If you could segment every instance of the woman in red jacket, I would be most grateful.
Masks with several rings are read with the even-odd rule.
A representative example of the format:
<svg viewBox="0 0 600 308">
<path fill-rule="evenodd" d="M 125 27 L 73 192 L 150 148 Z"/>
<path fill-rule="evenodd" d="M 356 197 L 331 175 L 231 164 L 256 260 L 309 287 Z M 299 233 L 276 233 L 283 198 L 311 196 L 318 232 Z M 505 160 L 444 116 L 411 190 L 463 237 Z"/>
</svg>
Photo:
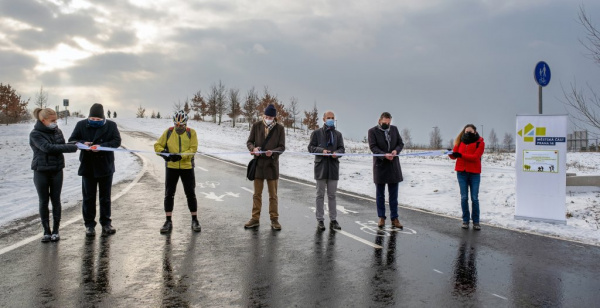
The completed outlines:
<svg viewBox="0 0 600 308">
<path fill-rule="evenodd" d="M 469 221 L 473 220 L 473 230 L 482 230 L 479 223 L 480 215 L 479 202 L 478 195 L 480 183 L 481 163 L 481 159 L 485 146 L 483 138 L 478 135 L 476 128 L 473 124 L 467 124 L 455 139 L 453 152 L 449 157 L 456 160 L 455 170 L 457 173 L 457 177 L 460 189 L 461 199 L 461 205 L 463 214 L 463 218 L 462 229 L 469 229 Z M 472 206 L 472 216 L 469 210 L 468 197 L 470 191 Z"/>
</svg>

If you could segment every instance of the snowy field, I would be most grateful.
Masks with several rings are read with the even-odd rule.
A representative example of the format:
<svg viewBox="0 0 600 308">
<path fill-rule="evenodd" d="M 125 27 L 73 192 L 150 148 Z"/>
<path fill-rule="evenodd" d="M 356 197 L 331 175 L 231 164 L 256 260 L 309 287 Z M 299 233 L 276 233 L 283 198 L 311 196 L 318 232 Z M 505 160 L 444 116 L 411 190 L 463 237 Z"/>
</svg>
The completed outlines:
<svg viewBox="0 0 600 308">
<path fill-rule="evenodd" d="M 600 208 L 598 204 L 600 189 L 590 189 L 574 192 L 567 191 L 566 205 L 567 209 L 567 225 L 557 225 L 548 223 L 514 220 L 515 194 L 514 154 L 484 154 L 480 193 L 481 221 L 486 224 L 574 240 L 600 246 Z M 425 157 L 405 156 L 400 158 L 405 182 L 400 184 L 399 201 L 406 206 L 458 218 L 461 218 L 460 199 L 453 161 L 445 156 L 431 156 Z M 28 143 L 28 135 L 33 123 L 0 127 L 1 142 L 0 147 L 0 163 L 3 170 L 0 194 L 8 196 L 0 201 L 0 225 L 20 217 L 37 213 L 37 198 L 32 181 L 32 173 L 30 169 L 31 153 Z M 230 153 L 217 155 L 223 159 L 245 164 L 250 160 L 245 144 L 248 134 L 248 124 L 238 123 L 234 129 L 229 122 L 219 126 L 212 123 L 191 121 L 189 126 L 197 130 L 199 141 L 199 153 Z M 307 151 L 309 136 L 306 132 L 290 130 L 286 138 L 286 152 L 280 157 L 280 172 L 284 175 L 313 182 L 313 157 L 290 153 Z M 375 188 L 372 182 L 372 157 L 346 157 L 341 159 L 339 189 L 374 197 Z M 600 153 L 567 153 L 568 172 L 580 175 L 600 175 Z M 77 155 L 67 153 L 67 164 L 63 194 L 63 205 L 71 206 L 81 199 L 79 178 L 76 174 L 78 164 Z M 172 125 L 169 119 L 143 119 L 117 118 L 117 122 L 121 130 L 128 130 L 146 132 L 158 138 L 166 128 Z M 114 182 L 133 178 L 139 169 L 139 164 L 134 168 L 124 169 L 135 160 L 132 155 L 120 154 Z M 345 139 L 346 151 L 350 153 L 369 153 L 367 144 Z M 60 125 L 65 135 L 69 136 L 73 126 L 70 122 L 69 126 Z M 409 226 L 411 221 L 403 221 L 400 210 L 402 224 Z M 240 177 L 245 177 L 245 171 L 240 169 Z M 373 203 L 373 217 L 377 215 Z M 371 127 L 365 127 L 365 132 Z"/>
<path fill-rule="evenodd" d="M 38 214 L 38 199 L 33 180 L 33 172 L 31 168 L 33 153 L 29 145 L 29 134 L 33 128 L 34 122 L 8 125 L 0 125 L 0 176 L 0 225 L 5 225 L 12 221 Z M 79 164 L 79 151 L 65 154 L 65 162 L 64 177 L 61 201 L 63 208 L 75 206 L 82 199 L 81 184 L 81 177 L 77 175 Z M 134 155 L 129 153 L 115 153 L 115 166 L 116 170 L 113 180 L 114 184 L 127 180 L 132 180 L 142 167 Z M 61 119 L 58 124 L 67 140 L 70 136 L 77 120 L 70 117 L 67 126 Z"/>
</svg>

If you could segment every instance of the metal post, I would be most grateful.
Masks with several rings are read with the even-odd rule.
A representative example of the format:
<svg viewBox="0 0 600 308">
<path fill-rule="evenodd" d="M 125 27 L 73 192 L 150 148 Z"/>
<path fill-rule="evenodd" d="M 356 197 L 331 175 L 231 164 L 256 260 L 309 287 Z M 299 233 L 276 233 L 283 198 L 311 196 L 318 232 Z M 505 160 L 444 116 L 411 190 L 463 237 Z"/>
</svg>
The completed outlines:
<svg viewBox="0 0 600 308">
<path fill-rule="evenodd" d="M 539 90 L 538 89 L 539 105 L 538 103 L 539 114 L 542 114 L 542 86 L 538 86 Z"/>
</svg>

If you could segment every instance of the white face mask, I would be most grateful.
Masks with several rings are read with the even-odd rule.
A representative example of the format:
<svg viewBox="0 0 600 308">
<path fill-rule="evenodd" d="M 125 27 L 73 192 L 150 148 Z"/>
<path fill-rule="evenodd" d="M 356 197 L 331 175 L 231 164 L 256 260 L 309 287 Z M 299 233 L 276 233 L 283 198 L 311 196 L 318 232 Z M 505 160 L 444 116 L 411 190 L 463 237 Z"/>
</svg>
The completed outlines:
<svg viewBox="0 0 600 308">
<path fill-rule="evenodd" d="M 274 121 L 271 119 L 266 119 L 264 120 L 267 125 L 269 125 Z"/>
<path fill-rule="evenodd" d="M 49 123 L 51 124 L 47 125 L 48 128 L 53 129 L 57 128 L 57 126 L 58 126 L 56 122 L 52 123 Z"/>
</svg>

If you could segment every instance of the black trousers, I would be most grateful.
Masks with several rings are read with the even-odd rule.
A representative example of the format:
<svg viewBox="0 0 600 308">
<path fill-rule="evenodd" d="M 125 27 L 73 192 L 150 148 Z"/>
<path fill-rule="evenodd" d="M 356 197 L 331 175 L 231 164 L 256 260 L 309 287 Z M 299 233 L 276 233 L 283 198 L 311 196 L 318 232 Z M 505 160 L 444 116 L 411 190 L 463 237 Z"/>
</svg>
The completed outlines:
<svg viewBox="0 0 600 308">
<path fill-rule="evenodd" d="M 178 169 L 166 168 L 165 185 L 165 193 L 164 206 L 165 212 L 172 212 L 174 207 L 174 198 L 178 181 L 181 178 L 190 212 L 197 212 L 197 201 L 195 191 L 196 186 L 194 169 Z"/>
<path fill-rule="evenodd" d="M 98 178 L 82 176 L 82 184 L 83 202 L 82 211 L 85 227 L 95 227 L 96 223 L 95 219 L 96 215 L 96 200 L 97 192 L 99 192 L 99 198 L 100 216 L 99 221 L 102 226 L 109 225 L 111 224 L 111 192 L 113 175 L 112 174 L 108 176 Z"/>
<path fill-rule="evenodd" d="M 55 231 L 56 233 L 61 219 L 61 201 L 60 199 L 63 182 L 63 170 L 58 171 L 34 171 L 33 181 L 36 188 L 39 199 L 39 212 L 44 232 L 48 234 L 50 233 L 49 222 L 49 210 L 48 205 L 51 200 L 52 206 L 52 211 Z"/>
</svg>

